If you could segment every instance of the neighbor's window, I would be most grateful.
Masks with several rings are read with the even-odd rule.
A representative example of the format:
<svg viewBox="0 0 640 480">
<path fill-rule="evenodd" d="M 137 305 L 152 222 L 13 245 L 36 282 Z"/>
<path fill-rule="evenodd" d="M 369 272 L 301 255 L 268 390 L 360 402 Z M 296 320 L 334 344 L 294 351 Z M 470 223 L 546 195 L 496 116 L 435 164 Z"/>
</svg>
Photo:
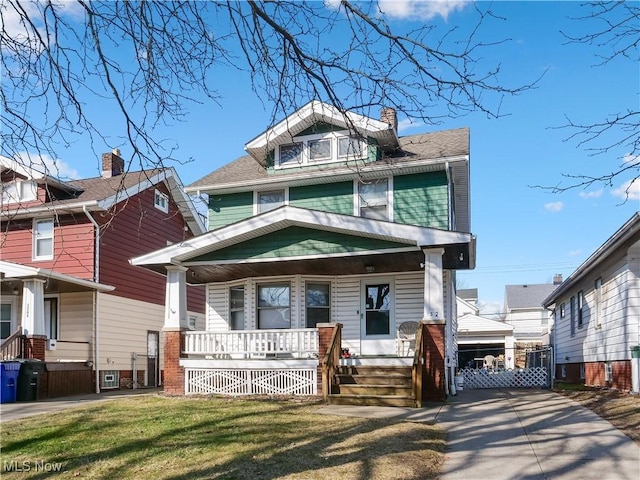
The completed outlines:
<svg viewBox="0 0 640 480">
<path fill-rule="evenodd" d="M 315 328 L 318 323 L 330 323 L 330 283 L 312 283 L 310 282 L 306 284 L 306 328 Z"/>
<path fill-rule="evenodd" d="M 575 336 L 575 323 L 577 307 L 576 297 L 572 295 L 570 302 L 570 332 L 571 336 Z"/>
<path fill-rule="evenodd" d="M 564 318 L 565 316 L 565 303 L 561 303 L 560 308 L 560 318 Z"/>
<path fill-rule="evenodd" d="M 283 205 L 285 201 L 285 194 L 284 190 L 276 190 L 272 191 L 258 192 L 257 197 L 258 209 L 258 213 L 262 213 L 270 211 L 275 209 Z"/>
<path fill-rule="evenodd" d="M 44 298 L 44 305 L 45 331 L 49 339 L 58 339 L 59 326 L 58 321 L 58 298 Z"/>
<path fill-rule="evenodd" d="M 269 284 L 258 285 L 258 303 L 257 307 L 258 311 L 258 329 L 275 329 L 290 328 L 291 324 L 290 283 L 275 283 Z"/>
<path fill-rule="evenodd" d="M 12 333 L 12 303 L 0 303 L 0 339 L 5 339 L 9 337 Z"/>
<path fill-rule="evenodd" d="M 366 182 L 360 182 L 358 185 L 358 190 L 359 212 L 361 217 L 382 220 L 389 220 L 388 205 L 388 180 L 386 179 L 379 179 Z"/>
<path fill-rule="evenodd" d="M 236 286 L 230 288 L 229 292 L 230 304 L 229 302 L 230 312 L 230 330 L 244 330 L 244 286 Z"/>
<path fill-rule="evenodd" d="M 579 291 L 577 295 L 577 324 L 580 329 L 583 325 L 583 306 L 584 300 L 582 291 Z"/>
<path fill-rule="evenodd" d="M 33 256 L 34 260 L 45 260 L 53 258 L 54 232 L 54 219 L 48 219 L 46 220 L 35 220 L 33 226 Z"/>
<path fill-rule="evenodd" d="M 29 180 L 13 180 L 15 181 L 2 182 L 2 204 L 8 204 L 37 200 L 37 186 L 35 181 Z"/>
<path fill-rule="evenodd" d="M 154 201 L 154 206 L 158 209 L 166 213 L 168 212 L 169 204 L 169 196 L 159 190 L 155 190 Z"/>
<path fill-rule="evenodd" d="M 596 326 L 600 326 L 602 321 L 602 277 L 596 279 L 594 284 L 595 294 L 595 308 Z"/>
<path fill-rule="evenodd" d="M 293 144 L 281 145 L 279 148 L 279 164 L 302 164 L 303 143 L 294 143 Z"/>
</svg>

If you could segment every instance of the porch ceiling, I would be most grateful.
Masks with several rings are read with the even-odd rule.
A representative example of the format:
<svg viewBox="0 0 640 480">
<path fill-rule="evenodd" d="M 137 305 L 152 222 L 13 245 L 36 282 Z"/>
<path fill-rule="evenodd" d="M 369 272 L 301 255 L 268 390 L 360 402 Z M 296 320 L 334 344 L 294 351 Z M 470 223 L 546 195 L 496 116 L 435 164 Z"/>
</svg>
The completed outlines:
<svg viewBox="0 0 640 480">
<path fill-rule="evenodd" d="M 404 252 L 378 253 L 374 254 L 328 258 L 318 258 L 256 262 L 228 263 L 188 265 L 187 282 L 191 284 L 231 281 L 249 277 L 254 277 L 296 275 L 360 275 L 370 273 L 385 273 L 415 271 L 420 271 L 425 260 L 424 254 L 420 249 L 414 251 Z M 469 269 L 469 245 L 463 244 L 441 246 L 446 250 L 443 259 L 443 269 Z M 154 270 L 163 273 L 164 266 L 154 266 Z"/>
</svg>

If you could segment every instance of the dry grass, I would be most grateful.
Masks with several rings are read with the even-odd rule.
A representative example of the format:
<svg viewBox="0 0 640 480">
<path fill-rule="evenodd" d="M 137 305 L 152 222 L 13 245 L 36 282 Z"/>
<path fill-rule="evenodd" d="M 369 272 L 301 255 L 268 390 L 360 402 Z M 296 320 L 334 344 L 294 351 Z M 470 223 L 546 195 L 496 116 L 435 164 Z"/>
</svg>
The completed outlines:
<svg viewBox="0 0 640 480">
<path fill-rule="evenodd" d="M 640 397 L 628 393 L 615 390 L 597 389 L 589 389 L 582 387 L 559 385 L 554 390 L 559 393 L 580 403 L 611 423 L 618 429 L 637 443 L 640 444 Z"/>
<path fill-rule="evenodd" d="M 416 423 L 321 415 L 316 413 L 318 403 L 283 400 L 261 400 L 151 396 L 115 400 L 46 416 L 46 424 L 39 416 L 2 424 L 0 465 L 3 479 L 20 478 L 49 478 L 132 479 L 145 478 L 181 480 L 202 478 L 219 479 L 436 479 L 444 461 L 445 433 L 435 426 Z M 36 462 L 61 463 L 62 472 L 44 474 L 35 470 Z M 24 461 L 32 468 L 29 472 L 18 472 L 10 466 L 22 466 Z"/>
</svg>

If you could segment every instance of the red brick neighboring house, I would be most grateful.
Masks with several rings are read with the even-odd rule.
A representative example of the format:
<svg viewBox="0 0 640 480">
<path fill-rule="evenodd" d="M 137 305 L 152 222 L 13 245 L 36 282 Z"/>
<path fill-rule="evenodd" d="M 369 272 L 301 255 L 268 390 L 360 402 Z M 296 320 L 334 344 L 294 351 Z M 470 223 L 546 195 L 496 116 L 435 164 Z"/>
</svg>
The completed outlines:
<svg viewBox="0 0 640 480">
<path fill-rule="evenodd" d="M 47 362 L 48 385 L 40 387 L 42 396 L 57 396 L 90 389 L 156 386 L 162 383 L 162 362 L 160 333 L 164 322 L 164 277 L 129 265 L 128 258 L 201 234 L 204 230 L 204 224 L 190 197 L 183 193 L 181 182 L 173 168 L 125 172 L 123 160 L 116 149 L 102 156 L 103 173 L 100 177 L 65 182 L 1 157 L 2 197 L 0 243 L 0 270 L 2 277 L 0 332 L 3 359 L 15 357 L 36 358 Z M 187 287 L 189 322 L 193 328 L 204 326 L 204 287 Z M 87 387 L 87 375 L 92 379 Z"/>
</svg>

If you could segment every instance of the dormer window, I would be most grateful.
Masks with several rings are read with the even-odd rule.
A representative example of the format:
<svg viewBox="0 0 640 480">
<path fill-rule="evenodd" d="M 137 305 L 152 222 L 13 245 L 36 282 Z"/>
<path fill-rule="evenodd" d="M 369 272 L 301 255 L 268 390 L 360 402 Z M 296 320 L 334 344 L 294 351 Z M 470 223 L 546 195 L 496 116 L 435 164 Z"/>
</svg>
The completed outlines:
<svg viewBox="0 0 640 480">
<path fill-rule="evenodd" d="M 2 182 L 2 204 L 9 204 L 37 200 L 37 187 L 35 182 L 31 180 L 16 180 L 8 182 Z"/>
<path fill-rule="evenodd" d="M 358 159 L 362 158 L 366 143 L 359 137 L 349 135 L 347 130 L 342 132 L 333 132 L 322 134 L 294 137 L 295 143 L 280 145 L 276 150 L 275 168 L 287 168 Z"/>
</svg>

